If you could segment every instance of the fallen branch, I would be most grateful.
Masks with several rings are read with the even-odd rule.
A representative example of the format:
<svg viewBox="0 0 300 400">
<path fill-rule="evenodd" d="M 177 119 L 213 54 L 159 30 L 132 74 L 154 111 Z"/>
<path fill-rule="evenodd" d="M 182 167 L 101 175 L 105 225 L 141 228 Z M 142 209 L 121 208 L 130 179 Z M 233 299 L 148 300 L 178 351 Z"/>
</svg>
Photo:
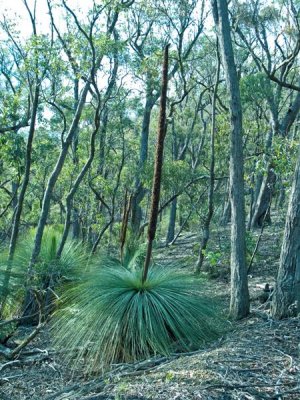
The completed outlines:
<svg viewBox="0 0 300 400">
<path fill-rule="evenodd" d="M 12 360 L 16 358 L 19 354 L 23 348 L 24 348 L 35 338 L 42 328 L 46 325 L 46 321 L 44 322 L 39 324 L 31 333 L 31 334 L 26 337 L 17 347 L 10 351 L 1 352 L 1 356 L 2 355 L 8 360 Z"/>
</svg>

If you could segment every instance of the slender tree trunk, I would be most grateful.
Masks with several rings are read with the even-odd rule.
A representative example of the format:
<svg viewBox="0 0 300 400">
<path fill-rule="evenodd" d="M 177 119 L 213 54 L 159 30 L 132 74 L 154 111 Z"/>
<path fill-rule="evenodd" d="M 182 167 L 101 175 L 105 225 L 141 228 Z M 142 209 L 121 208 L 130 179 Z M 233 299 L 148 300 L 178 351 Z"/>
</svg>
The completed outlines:
<svg viewBox="0 0 300 400">
<path fill-rule="evenodd" d="M 150 264 L 152 252 L 152 247 L 155 237 L 157 222 L 159 206 L 161 183 L 161 178 L 163 162 L 164 142 L 166 131 L 166 110 L 167 96 L 168 74 L 168 55 L 169 45 L 166 45 L 164 53 L 164 60 L 162 74 L 162 85 L 160 103 L 160 111 L 158 132 L 155 161 L 152 194 L 152 198 L 150 216 L 148 231 L 148 243 L 145 260 L 142 281 L 146 281 Z"/>
<path fill-rule="evenodd" d="M 102 175 L 104 170 L 105 160 L 105 155 L 106 137 L 108 121 L 108 109 L 105 105 L 102 115 L 101 122 L 100 136 L 99 153 L 99 165 L 98 169 L 99 175 Z"/>
<path fill-rule="evenodd" d="M 261 175 L 259 182 L 258 180 L 259 190 L 255 203 L 255 210 L 254 210 L 251 222 L 251 227 L 254 228 L 261 227 L 261 220 L 271 223 L 270 210 L 270 205 L 269 203 L 273 196 L 274 187 L 276 179 L 276 175 L 271 160 L 270 154 L 272 151 L 272 146 L 273 136 L 279 134 L 286 138 L 300 110 L 300 92 L 296 96 L 285 115 L 279 123 L 278 118 L 278 104 L 277 107 L 273 99 L 269 99 L 270 109 L 271 107 L 272 123 L 272 127 L 267 136 L 265 148 L 267 162 L 269 163 L 268 167 L 267 176 L 263 179 Z M 269 215 L 265 215 L 268 209 L 269 211 Z"/>
<path fill-rule="evenodd" d="M 202 231 L 203 231 L 201 244 L 200 246 L 198 259 L 196 263 L 196 273 L 200 273 L 203 264 L 204 258 L 204 254 L 209 240 L 210 232 L 210 224 L 213 216 L 214 210 L 214 196 L 215 174 L 215 144 L 216 122 L 216 105 L 218 85 L 219 82 L 220 66 L 218 43 L 217 44 L 217 58 L 218 62 L 212 101 L 211 129 L 210 154 L 211 157 L 210 164 L 209 191 L 208 189 L 208 211 L 204 222 Z"/>
<path fill-rule="evenodd" d="M 230 185 L 228 182 L 226 189 L 226 196 L 224 200 L 224 205 L 222 215 L 220 219 L 220 224 L 221 226 L 225 226 L 230 222 L 231 218 L 231 212 L 230 193 Z"/>
<path fill-rule="evenodd" d="M 300 153 L 299 151 L 298 161 L 296 166 L 295 175 L 291 192 L 290 197 L 281 252 L 280 261 L 271 310 L 272 316 L 279 319 L 295 315 L 300 312 L 300 225 Z"/>
<path fill-rule="evenodd" d="M 105 225 L 101 230 L 99 234 L 96 239 L 95 243 L 93 245 L 91 252 L 91 254 L 93 254 L 95 253 L 100 242 L 102 238 L 107 230 L 111 225 L 113 223 L 113 219 L 111 218 Z"/>
<path fill-rule="evenodd" d="M 70 211 L 72 214 L 73 225 L 72 232 L 73 239 L 78 239 L 80 235 L 80 228 L 79 213 L 77 209 L 73 207 L 73 211 L 72 208 Z M 73 161 L 74 165 L 78 168 L 78 163 L 79 161 L 77 152 L 78 148 L 79 138 L 79 127 L 77 127 L 76 131 L 73 138 L 71 148 L 72 146 Z M 75 114 L 78 106 L 79 98 L 79 79 L 75 77 L 74 82 L 74 103 L 73 107 L 74 113 Z M 73 73 L 76 74 L 76 71 L 73 70 Z M 67 211 L 68 213 L 68 208 Z M 71 224 L 71 219 L 70 222 Z"/>
<path fill-rule="evenodd" d="M 146 99 L 146 103 L 144 111 L 140 149 L 140 155 L 139 164 L 140 170 L 143 168 L 148 156 L 148 142 L 149 132 L 151 113 L 154 105 L 159 98 L 159 94 L 153 94 L 153 86 L 151 82 L 152 77 L 150 75 L 147 80 Z M 140 204 L 147 192 L 138 177 L 135 186 L 135 193 L 132 199 L 131 226 L 134 233 L 138 236 L 140 231 L 140 226 L 143 218 L 142 211 Z M 183 54 L 180 54 L 180 61 L 175 62 L 168 78 L 170 80 L 177 72 L 181 67 L 183 61 L 188 59 L 194 46 L 197 42 L 200 35 L 204 27 L 203 20 L 198 24 L 198 28 L 196 34 L 188 44 Z M 204 6 L 200 13 L 202 19 Z"/>
<path fill-rule="evenodd" d="M 213 14 L 215 23 L 217 28 L 220 46 L 230 100 L 231 128 L 230 157 L 230 189 L 232 218 L 231 227 L 231 289 L 230 312 L 231 317 L 235 319 L 239 319 L 248 315 L 249 311 L 249 297 L 246 266 L 245 224 L 244 185 L 242 126 L 242 112 L 238 79 L 236 69 L 230 32 L 230 28 L 227 2 L 223 0 L 212 0 Z"/>
<path fill-rule="evenodd" d="M 297 117 L 300 109 L 300 92 L 298 92 L 293 102 L 290 106 L 285 116 L 280 124 L 279 131 L 279 132 L 283 137 L 287 137 L 291 128 Z"/>
<path fill-rule="evenodd" d="M 267 175 L 263 178 L 260 191 L 257 200 L 256 206 L 253 213 L 251 225 L 252 228 L 256 228 L 261 227 L 263 223 L 271 223 L 270 209 L 273 196 L 275 181 L 276 183 L 276 175 L 273 168 L 271 163 L 268 167 Z"/>
<path fill-rule="evenodd" d="M 279 189 L 279 193 L 276 200 L 276 206 L 277 210 L 283 209 L 282 208 L 285 202 L 286 194 L 286 189 L 281 180 L 280 182 Z"/>
<path fill-rule="evenodd" d="M 100 124 L 99 116 L 100 108 L 100 102 L 96 111 L 95 124 L 95 128 L 92 133 L 90 140 L 90 153 L 89 157 L 76 179 L 72 188 L 68 194 L 66 200 L 66 216 L 63 234 L 61 240 L 57 253 L 58 259 L 61 255 L 68 236 L 70 225 L 71 215 L 73 204 L 73 200 L 76 193 L 78 189 L 80 184 L 84 178 L 87 172 L 92 164 L 94 158 L 95 152 L 95 142 L 96 136 L 99 130 Z"/>
<path fill-rule="evenodd" d="M 120 258 L 123 263 L 124 246 L 125 248 L 128 225 L 130 210 L 131 210 L 132 194 L 130 195 L 128 200 L 128 194 L 126 190 L 126 192 L 124 202 L 124 206 L 122 222 L 120 236 Z"/>
<path fill-rule="evenodd" d="M 141 137 L 140 146 L 139 169 L 141 172 L 144 167 L 148 157 L 148 143 L 150 124 L 151 113 L 154 106 L 157 98 L 152 95 L 152 87 L 150 83 L 147 84 L 146 99 L 146 103 L 144 111 Z M 131 223 L 132 229 L 136 235 L 139 231 L 142 219 L 142 212 L 140 204 L 143 199 L 145 194 L 145 190 L 143 186 L 139 176 L 138 175 L 135 185 L 136 189 L 132 200 Z"/>
<path fill-rule="evenodd" d="M 177 197 L 176 197 L 172 200 L 171 204 L 169 221 L 168 228 L 168 230 L 166 240 L 166 245 L 167 245 L 172 242 L 175 236 L 176 215 L 177 211 Z"/>
<path fill-rule="evenodd" d="M 12 182 L 12 188 L 11 186 L 12 192 L 12 204 L 11 202 L 13 212 L 15 212 L 16 209 L 18 204 L 18 199 L 17 195 L 19 187 L 19 183 L 15 182 Z"/>
<path fill-rule="evenodd" d="M 81 116 L 84 105 L 85 105 L 86 97 L 90 87 L 90 77 L 86 83 L 84 87 L 79 101 L 78 106 L 71 125 L 67 136 L 65 140 L 62 145 L 61 151 L 56 164 L 48 181 L 45 193 L 43 199 L 42 208 L 39 219 L 32 253 L 30 261 L 28 268 L 28 282 L 30 282 L 33 276 L 33 267 L 36 262 L 40 252 L 43 233 L 46 225 L 47 219 L 49 212 L 51 199 L 54 188 L 56 183 L 64 164 L 68 151 L 73 139 L 74 134 L 76 133 Z"/>
<path fill-rule="evenodd" d="M 35 88 L 33 101 L 32 105 L 32 109 L 31 118 L 28 137 L 26 151 L 25 166 L 25 170 L 23 180 L 21 187 L 19 196 L 15 210 L 14 215 L 12 231 L 10 240 L 9 251 L 7 266 L 6 271 L 3 282 L 2 287 L 1 295 L 0 314 L 4 307 L 7 299 L 8 293 L 8 288 L 13 264 L 13 260 L 15 252 L 19 231 L 20 222 L 25 196 L 27 189 L 29 181 L 32 158 L 32 148 L 35 129 L 39 98 L 40 88 L 38 83 Z"/>
</svg>

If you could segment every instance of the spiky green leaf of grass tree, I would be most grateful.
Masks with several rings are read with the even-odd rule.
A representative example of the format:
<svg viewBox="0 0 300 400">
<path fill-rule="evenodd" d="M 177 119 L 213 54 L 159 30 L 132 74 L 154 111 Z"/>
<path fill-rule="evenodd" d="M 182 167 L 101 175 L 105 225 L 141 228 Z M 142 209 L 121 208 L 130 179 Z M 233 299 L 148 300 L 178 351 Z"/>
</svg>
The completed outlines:
<svg viewBox="0 0 300 400">
<path fill-rule="evenodd" d="M 122 266 L 130 270 L 140 269 L 140 267 L 144 264 L 146 253 L 146 243 L 144 243 L 139 240 L 133 235 L 128 235 L 129 237 L 127 240 L 124 251 L 122 262 Z"/>
<path fill-rule="evenodd" d="M 86 249 L 82 244 L 70 240 L 66 242 L 63 252 L 59 260 L 56 257 L 57 248 L 61 238 L 61 232 L 55 228 L 47 227 L 43 237 L 41 250 L 38 263 L 36 264 L 34 272 L 34 284 L 37 289 L 45 289 L 50 285 L 54 288 L 63 277 L 70 278 L 73 276 L 78 276 L 78 271 L 85 268 L 88 259 Z M 11 277 L 9 284 L 9 294 L 7 306 L 9 313 L 13 313 L 20 304 L 23 298 L 28 266 L 31 256 L 34 243 L 35 233 L 35 229 L 30 229 L 19 240 L 15 252 Z M 3 249 L 0 253 L 0 291 L 2 287 L 2 284 L 6 269 L 8 255 L 8 251 Z"/>
<path fill-rule="evenodd" d="M 62 300 L 62 308 L 58 311 L 53 325 L 54 341 L 56 345 L 66 351 L 66 359 L 72 363 L 75 368 L 82 366 L 86 373 L 98 371 L 116 362 L 130 362 L 146 358 L 158 354 L 166 355 L 174 351 L 182 351 L 199 348 L 207 341 L 217 338 L 220 332 L 219 327 L 220 323 L 219 316 L 208 300 L 203 297 L 199 289 L 199 284 L 190 277 L 175 272 L 170 269 L 151 267 L 146 281 L 142 283 L 142 269 L 127 270 L 115 261 L 114 267 L 108 259 L 109 266 L 92 267 L 81 283 L 65 290 Z"/>
</svg>

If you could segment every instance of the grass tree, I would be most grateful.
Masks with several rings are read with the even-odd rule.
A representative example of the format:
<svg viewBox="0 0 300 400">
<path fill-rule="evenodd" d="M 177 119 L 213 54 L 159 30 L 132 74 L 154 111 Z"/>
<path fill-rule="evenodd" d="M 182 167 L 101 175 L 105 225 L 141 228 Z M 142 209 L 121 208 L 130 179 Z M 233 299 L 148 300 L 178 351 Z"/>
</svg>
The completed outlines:
<svg viewBox="0 0 300 400">
<path fill-rule="evenodd" d="M 62 281 L 72 279 L 87 262 L 87 253 L 85 248 L 81 243 L 69 240 L 66 243 L 59 259 L 57 257 L 57 253 L 58 245 L 61 240 L 62 234 L 54 227 L 46 227 L 41 245 L 40 258 L 34 267 L 34 279 L 32 283 L 35 292 L 39 292 L 40 300 L 39 306 L 43 307 L 42 313 L 48 314 L 56 289 Z M 3 310 L 5 316 L 12 314 L 18 314 L 23 304 L 26 291 L 24 283 L 26 280 L 27 268 L 34 245 L 36 230 L 32 229 L 23 236 L 19 240 L 14 253 L 14 268 L 11 274 L 11 280 L 9 289 L 7 292 L 7 299 L 6 306 Z M 5 269 L 8 251 L 0 252 L 0 275 L 5 274 Z M 31 307 L 31 311 L 29 314 L 34 318 L 27 318 L 31 322 L 35 322 L 36 318 L 38 304 L 34 303 L 34 307 Z"/>
<path fill-rule="evenodd" d="M 163 157 L 163 147 L 166 130 L 166 109 L 168 58 L 168 46 L 165 47 L 158 135 L 152 194 L 152 203 L 148 234 L 148 242 L 146 253 L 141 257 L 123 258 L 122 262 L 105 257 L 96 265 L 88 267 L 77 284 L 64 289 L 61 300 L 62 306 L 57 312 L 53 325 L 54 338 L 57 346 L 71 351 L 66 352 L 67 359 L 73 361 L 75 366 L 82 365 L 87 373 L 101 370 L 114 362 L 131 362 L 157 354 L 168 354 L 173 351 L 181 351 L 198 348 L 206 341 L 217 337 L 219 332 L 215 311 L 211 306 L 211 301 L 204 299 L 199 290 L 200 284 L 193 277 L 174 271 L 174 264 L 171 268 L 155 265 L 151 261 L 152 247 L 156 229 Z"/>
</svg>

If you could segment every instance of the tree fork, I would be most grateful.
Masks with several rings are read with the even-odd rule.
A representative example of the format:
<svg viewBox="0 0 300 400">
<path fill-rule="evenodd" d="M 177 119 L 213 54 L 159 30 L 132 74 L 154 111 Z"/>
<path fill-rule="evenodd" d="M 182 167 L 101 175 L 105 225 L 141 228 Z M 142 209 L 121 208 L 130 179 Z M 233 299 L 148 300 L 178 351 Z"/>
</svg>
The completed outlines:
<svg viewBox="0 0 300 400">
<path fill-rule="evenodd" d="M 153 241 L 154 240 L 156 231 L 158 214 L 161 184 L 162 169 L 163 161 L 164 141 L 166 133 L 166 110 L 167 96 L 168 74 L 168 56 L 169 44 L 165 46 L 164 55 L 164 59 L 162 73 L 162 83 L 160 103 L 160 110 L 157 140 L 153 181 L 152 192 L 152 196 L 148 234 L 148 243 L 142 279 L 142 282 L 145 282 L 147 278 L 151 258 Z"/>
</svg>

